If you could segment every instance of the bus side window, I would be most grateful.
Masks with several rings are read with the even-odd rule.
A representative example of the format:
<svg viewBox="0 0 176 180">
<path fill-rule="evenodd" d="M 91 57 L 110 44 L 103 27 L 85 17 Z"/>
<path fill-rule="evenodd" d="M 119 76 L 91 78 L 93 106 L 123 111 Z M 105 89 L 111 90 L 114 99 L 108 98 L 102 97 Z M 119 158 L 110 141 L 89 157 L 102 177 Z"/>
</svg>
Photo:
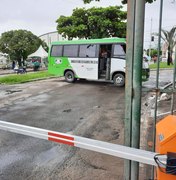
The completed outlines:
<svg viewBox="0 0 176 180">
<path fill-rule="evenodd" d="M 59 45 L 53 45 L 51 49 L 51 56 L 54 57 L 61 57 L 62 55 L 63 46 Z"/>
<path fill-rule="evenodd" d="M 126 52 L 126 47 L 124 43 L 124 45 L 122 44 L 115 44 L 114 47 L 113 57 L 117 57 L 123 59 L 125 59 L 126 55 L 125 50 Z"/>
<path fill-rule="evenodd" d="M 92 58 L 96 56 L 96 45 L 92 44 L 88 44 L 90 45 L 80 45 L 79 56 L 80 57 L 92 57 Z"/>
<path fill-rule="evenodd" d="M 69 57 L 77 57 L 78 55 L 78 47 L 80 46 L 76 45 L 64 45 L 63 57 L 64 56 Z"/>
</svg>

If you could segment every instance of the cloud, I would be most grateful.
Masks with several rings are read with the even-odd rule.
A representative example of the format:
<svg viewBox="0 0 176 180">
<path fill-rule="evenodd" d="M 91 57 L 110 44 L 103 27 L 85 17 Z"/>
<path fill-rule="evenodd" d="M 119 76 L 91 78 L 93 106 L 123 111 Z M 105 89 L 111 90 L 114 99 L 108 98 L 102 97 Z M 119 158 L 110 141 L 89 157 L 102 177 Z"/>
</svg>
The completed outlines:
<svg viewBox="0 0 176 180">
<path fill-rule="evenodd" d="M 25 29 L 30 30 L 34 33 L 38 35 L 45 33 L 49 31 L 53 31 L 56 30 L 56 25 L 55 21 L 59 18 L 60 15 L 63 15 L 67 16 L 71 15 L 73 10 L 77 7 L 84 7 L 89 8 L 93 6 L 105 6 L 121 4 L 115 0 L 111 0 L 111 2 L 108 1 L 110 0 L 101 0 L 101 2 L 94 2 L 87 5 L 84 4 L 82 0 L 27 0 L 1 0 L 1 7 L 5 8 L 1 8 L 0 15 L 0 33 L 11 30 L 16 29 Z"/>
<path fill-rule="evenodd" d="M 15 29 L 24 29 L 29 30 L 35 34 L 39 35 L 56 30 L 56 21 L 59 17 L 61 15 L 69 16 L 76 7 L 83 8 L 81 7 L 89 8 L 93 6 L 100 6 L 105 7 L 114 5 L 121 5 L 121 0 L 102 0 L 99 2 L 93 2 L 87 5 L 83 4 L 83 0 L 1 0 L 0 23 L 0 34 L 3 32 Z M 151 4 L 146 4 L 145 27 L 145 46 L 148 46 L 150 40 L 151 20 L 152 17 L 152 32 L 158 32 L 159 16 L 160 0 L 158 0 Z M 169 29 L 175 25 L 176 25 L 176 3 L 172 3 L 171 4 L 172 0 L 164 1 L 163 12 L 163 29 Z M 124 9 L 126 11 L 126 5 Z"/>
</svg>

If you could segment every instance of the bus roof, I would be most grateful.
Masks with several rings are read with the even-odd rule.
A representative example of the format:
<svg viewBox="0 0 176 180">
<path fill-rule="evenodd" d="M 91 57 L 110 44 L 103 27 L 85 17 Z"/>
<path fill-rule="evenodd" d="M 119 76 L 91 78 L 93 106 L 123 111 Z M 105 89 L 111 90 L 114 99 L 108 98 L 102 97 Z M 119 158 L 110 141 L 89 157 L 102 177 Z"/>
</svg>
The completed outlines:
<svg viewBox="0 0 176 180">
<path fill-rule="evenodd" d="M 57 45 L 72 44 L 85 44 L 89 43 L 93 44 L 106 43 L 125 43 L 126 41 L 126 39 L 124 38 L 103 38 L 101 39 L 86 39 L 76 40 L 60 41 L 56 42 L 52 42 L 52 45 Z"/>
</svg>

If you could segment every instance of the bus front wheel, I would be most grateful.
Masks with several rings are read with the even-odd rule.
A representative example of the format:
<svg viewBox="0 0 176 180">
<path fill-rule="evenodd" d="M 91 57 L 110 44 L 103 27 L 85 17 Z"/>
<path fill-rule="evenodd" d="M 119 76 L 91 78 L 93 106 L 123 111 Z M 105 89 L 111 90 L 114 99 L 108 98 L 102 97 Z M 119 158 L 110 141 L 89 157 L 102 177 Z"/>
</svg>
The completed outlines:
<svg viewBox="0 0 176 180">
<path fill-rule="evenodd" d="M 125 85 L 125 77 L 122 73 L 118 73 L 114 75 L 113 80 L 115 86 L 121 87 Z"/>
<path fill-rule="evenodd" d="M 70 83 L 72 83 L 76 80 L 74 76 L 74 73 L 71 71 L 67 71 L 65 74 L 65 80 Z"/>
</svg>

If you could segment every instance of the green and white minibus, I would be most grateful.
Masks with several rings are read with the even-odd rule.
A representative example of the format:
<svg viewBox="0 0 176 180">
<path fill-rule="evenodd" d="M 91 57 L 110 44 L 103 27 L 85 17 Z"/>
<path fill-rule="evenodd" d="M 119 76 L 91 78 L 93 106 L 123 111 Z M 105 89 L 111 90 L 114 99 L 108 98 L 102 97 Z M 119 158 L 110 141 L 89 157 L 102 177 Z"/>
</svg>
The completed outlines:
<svg viewBox="0 0 176 180">
<path fill-rule="evenodd" d="M 124 86 L 125 82 L 125 68 L 126 64 L 125 60 L 126 54 L 126 42 L 124 38 L 106 38 L 102 39 L 77 40 L 53 42 L 49 50 L 49 55 L 48 59 L 49 61 L 48 68 L 48 72 L 59 76 L 65 76 L 66 82 L 73 82 L 77 79 L 84 79 L 102 81 L 112 81 L 117 86 Z M 149 70 L 147 66 L 142 76 L 148 78 L 149 76 Z"/>
</svg>

